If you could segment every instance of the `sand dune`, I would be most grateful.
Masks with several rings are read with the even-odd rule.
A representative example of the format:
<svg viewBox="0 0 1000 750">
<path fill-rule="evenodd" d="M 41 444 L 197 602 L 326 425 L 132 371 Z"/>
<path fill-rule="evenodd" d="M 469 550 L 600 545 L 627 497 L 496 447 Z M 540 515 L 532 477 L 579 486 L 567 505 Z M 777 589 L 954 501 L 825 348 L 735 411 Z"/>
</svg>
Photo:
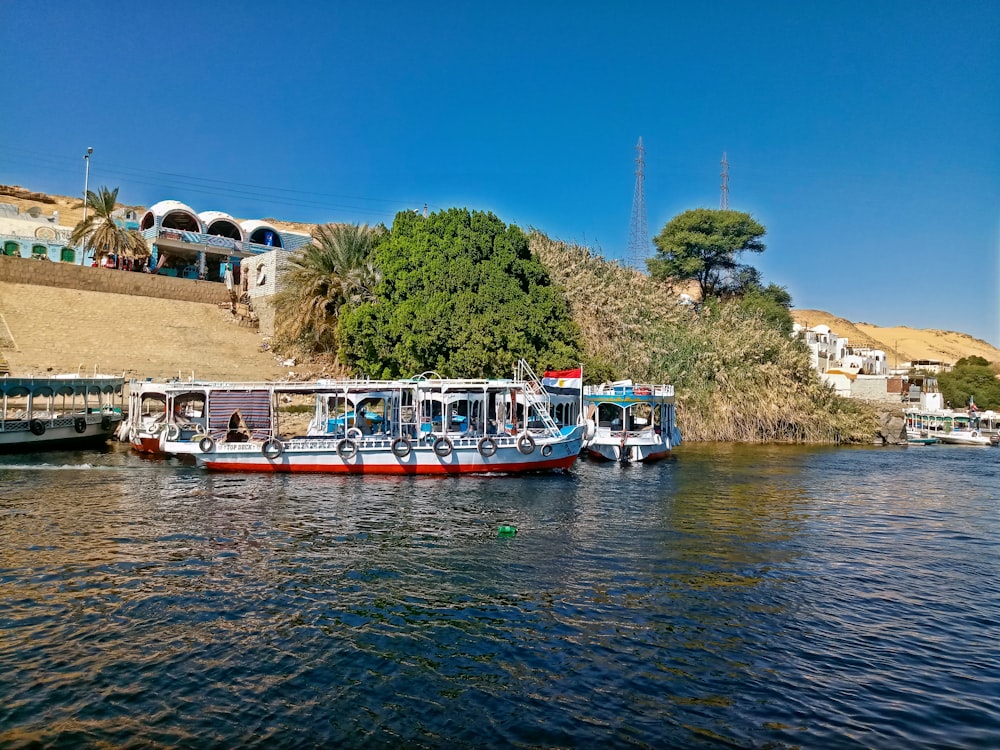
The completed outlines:
<svg viewBox="0 0 1000 750">
<path fill-rule="evenodd" d="M 916 329 L 904 326 L 883 327 L 861 322 L 855 323 L 823 311 L 797 309 L 791 311 L 796 322 L 810 327 L 821 324 L 826 325 L 839 336 L 845 336 L 853 343 L 876 346 L 886 352 L 891 366 L 918 359 L 940 360 L 952 364 L 963 357 L 980 356 L 991 362 L 1000 363 L 1000 350 L 986 342 L 963 333 L 930 329 Z"/>
</svg>

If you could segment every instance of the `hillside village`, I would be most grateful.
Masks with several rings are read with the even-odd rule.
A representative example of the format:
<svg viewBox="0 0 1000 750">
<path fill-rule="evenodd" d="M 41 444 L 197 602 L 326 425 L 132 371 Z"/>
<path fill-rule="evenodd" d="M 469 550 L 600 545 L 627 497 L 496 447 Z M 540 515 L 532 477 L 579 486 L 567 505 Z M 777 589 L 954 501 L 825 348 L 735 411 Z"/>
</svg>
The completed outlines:
<svg viewBox="0 0 1000 750">
<path fill-rule="evenodd" d="M 1000 349 L 961 333 L 907 328 L 883 328 L 865 323 L 854 323 L 819 310 L 793 310 L 797 333 L 810 349 L 812 367 L 843 396 L 899 402 L 905 385 L 899 376 L 913 367 L 929 370 L 945 369 L 960 358 L 975 355 L 994 362 L 1000 361 Z M 263 227 L 281 237 L 277 240 L 284 250 L 291 250 L 307 241 L 312 225 L 269 219 L 240 222 L 216 211 L 197 214 L 177 201 L 165 201 L 149 209 L 139 206 L 120 206 L 121 219 L 157 233 L 156 240 L 187 260 L 172 273 L 203 284 L 209 279 L 221 283 L 226 260 L 237 260 L 243 267 L 243 292 L 260 310 L 254 317 L 265 337 L 274 327 L 265 300 L 274 291 L 275 280 L 289 253 L 274 250 L 261 238 L 257 247 L 251 239 L 243 247 L 241 231 Z M 0 186 L 0 249 L 4 255 L 83 265 L 86 260 L 75 250 L 67 246 L 73 226 L 83 218 L 82 200 L 33 192 L 17 186 Z M 10 334 L 7 338 L 8 361 L 28 370 L 43 370 L 51 364 L 29 361 L 10 348 Z M 225 247 L 209 247 L 209 240 L 217 243 L 213 231 L 220 231 L 231 239 Z M 214 273 L 204 259 L 210 252 L 217 252 Z M 222 230 L 212 230 L 200 217 L 221 222 Z M 225 307 L 226 294 L 220 287 L 216 306 Z M 207 362 L 196 369 L 204 373 L 218 368 Z M 275 375 L 273 360 L 262 370 Z M 53 347 L 38 355 L 56 357 Z M 246 284 L 247 278 L 254 278 L 260 284 Z M 4 339 L 0 336 L 0 351 L 4 350 Z M 170 225 L 179 218 L 181 225 Z M 21 321 L 28 325 L 30 316 Z"/>
</svg>

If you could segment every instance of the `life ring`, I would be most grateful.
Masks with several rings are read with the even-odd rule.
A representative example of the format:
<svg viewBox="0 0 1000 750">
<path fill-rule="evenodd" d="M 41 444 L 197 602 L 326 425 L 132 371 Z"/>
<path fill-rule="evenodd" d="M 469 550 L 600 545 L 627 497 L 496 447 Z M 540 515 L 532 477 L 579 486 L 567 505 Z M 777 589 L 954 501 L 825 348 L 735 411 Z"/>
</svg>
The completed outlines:
<svg viewBox="0 0 1000 750">
<path fill-rule="evenodd" d="M 497 450 L 497 443 L 492 437 L 486 436 L 479 440 L 477 447 L 480 454 L 485 458 L 489 458 L 496 454 Z"/>
<path fill-rule="evenodd" d="M 978 431 L 974 430 L 972 431 L 971 431 L 970 435 L 972 438 L 976 438 L 980 436 L 979 435 Z"/>
<path fill-rule="evenodd" d="M 74 428 L 77 433 L 81 434 L 85 432 L 87 428 L 87 423 L 85 417 L 78 417 L 74 419 Z"/>
<path fill-rule="evenodd" d="M 44 434 L 46 430 L 45 424 L 39 419 L 32 419 L 29 424 L 29 428 L 32 433 L 37 436 L 40 436 Z"/>
<path fill-rule="evenodd" d="M 352 427 L 347 430 L 346 435 L 347 438 L 353 440 L 359 440 L 363 438 L 363 433 L 360 429 L 356 427 Z"/>
<path fill-rule="evenodd" d="M 398 437 L 393 440 L 391 446 L 392 453 L 398 458 L 405 458 L 411 453 L 411 445 L 408 437 L 402 436 L 403 437 Z"/>
<path fill-rule="evenodd" d="M 180 428 L 176 423 L 171 423 L 166 426 L 166 435 L 167 439 L 173 441 L 178 439 L 180 435 Z"/>
<path fill-rule="evenodd" d="M 531 454 L 535 448 L 535 442 L 532 436 L 528 432 L 524 432 L 517 438 L 517 448 L 519 452 L 525 455 Z"/>
<path fill-rule="evenodd" d="M 204 453 L 209 453 L 214 452 L 215 448 L 215 441 L 211 437 L 206 435 L 202 437 L 199 441 L 198 445 L 200 450 Z"/>
<path fill-rule="evenodd" d="M 104 416 L 101 421 L 101 429 L 104 431 L 110 430 L 112 422 L 109 416 Z"/>
<path fill-rule="evenodd" d="M 549 457 L 552 453 L 552 446 L 549 444 L 545 444 L 541 449 L 541 454 L 545 457 Z"/>
<path fill-rule="evenodd" d="M 450 439 L 445 436 L 440 436 L 433 442 L 433 450 L 436 455 L 442 458 L 449 456 L 453 450 L 453 445 Z"/>
<path fill-rule="evenodd" d="M 337 453 L 340 459 L 345 461 L 351 459 L 357 454 L 358 448 L 354 440 L 348 438 L 339 441 L 336 448 Z"/>
<path fill-rule="evenodd" d="M 270 460 L 278 459 L 282 455 L 284 448 L 280 441 L 272 437 L 264 442 L 261 448 L 261 452 L 264 457 Z"/>
</svg>

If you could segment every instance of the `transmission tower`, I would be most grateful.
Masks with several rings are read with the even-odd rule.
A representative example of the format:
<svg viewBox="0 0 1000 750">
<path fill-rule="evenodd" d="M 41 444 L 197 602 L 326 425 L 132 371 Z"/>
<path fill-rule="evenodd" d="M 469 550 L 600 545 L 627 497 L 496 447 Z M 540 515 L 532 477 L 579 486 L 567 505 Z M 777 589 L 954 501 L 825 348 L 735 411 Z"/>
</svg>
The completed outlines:
<svg viewBox="0 0 1000 750">
<path fill-rule="evenodd" d="M 729 173 L 728 175 L 729 165 L 727 159 L 726 153 L 725 151 L 721 162 L 722 168 L 721 178 L 722 178 L 721 186 L 720 209 L 725 210 L 729 210 Z"/>
<path fill-rule="evenodd" d="M 645 270 L 645 262 L 648 256 L 650 245 L 644 193 L 644 149 L 641 136 L 637 143 L 636 177 L 630 226 L 628 249 L 628 258 L 631 265 L 640 270 Z"/>
</svg>

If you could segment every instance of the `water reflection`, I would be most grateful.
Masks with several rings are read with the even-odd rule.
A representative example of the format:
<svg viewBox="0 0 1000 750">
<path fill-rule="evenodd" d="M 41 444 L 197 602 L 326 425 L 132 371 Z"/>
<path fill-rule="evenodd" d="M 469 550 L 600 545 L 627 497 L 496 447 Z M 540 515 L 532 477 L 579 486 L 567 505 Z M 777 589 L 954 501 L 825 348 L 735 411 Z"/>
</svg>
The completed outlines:
<svg viewBox="0 0 1000 750">
<path fill-rule="evenodd" d="M 1000 737 L 998 658 L 992 645 L 1000 539 L 993 504 L 998 476 L 960 451 L 939 451 L 685 445 L 676 458 L 651 467 L 580 463 L 570 475 L 510 478 L 316 477 L 208 474 L 173 461 L 146 461 L 117 448 L 97 457 L 68 454 L 0 461 L 0 575 L 9 594 L 0 603 L 0 669 L 13 676 L 0 691 L 0 743 L 187 745 L 581 745 L 893 746 L 937 743 L 942 726 L 960 746 Z M 519 528 L 515 537 L 497 537 L 504 523 Z"/>
</svg>

